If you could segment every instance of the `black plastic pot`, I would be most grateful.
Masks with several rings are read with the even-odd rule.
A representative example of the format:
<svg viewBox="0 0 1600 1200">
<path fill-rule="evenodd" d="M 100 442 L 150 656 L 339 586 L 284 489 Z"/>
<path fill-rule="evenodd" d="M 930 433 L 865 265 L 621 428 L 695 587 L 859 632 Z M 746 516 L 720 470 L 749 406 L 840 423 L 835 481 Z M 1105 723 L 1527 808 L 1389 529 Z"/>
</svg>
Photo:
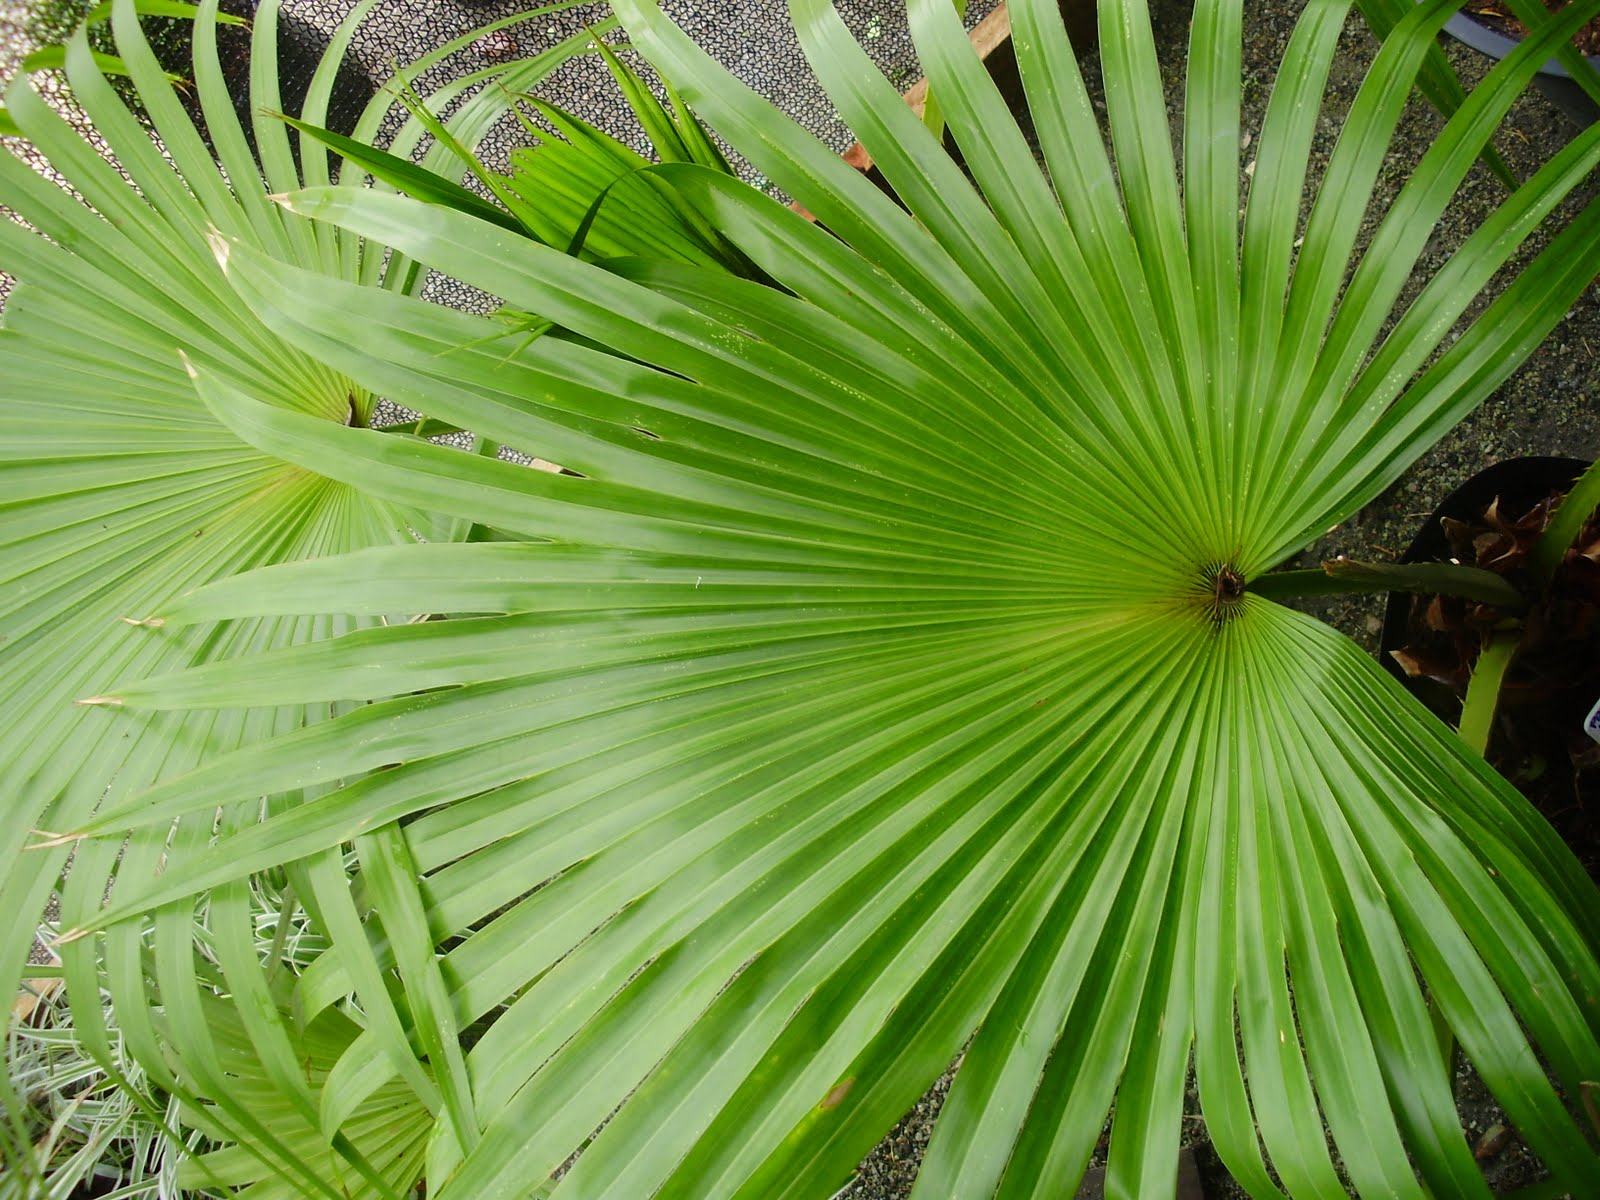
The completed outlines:
<svg viewBox="0 0 1600 1200">
<path fill-rule="evenodd" d="M 1524 511 L 1556 490 L 1569 486 L 1590 464 L 1575 458 L 1531 456 L 1504 461 L 1490 466 L 1457 487 L 1433 511 L 1401 557 L 1403 563 L 1447 560 L 1450 549 L 1440 519 L 1473 520 L 1498 497 L 1505 512 Z M 1408 619 L 1414 597 L 1410 593 L 1389 593 L 1380 640 L 1381 661 L 1388 670 L 1434 706 L 1435 695 L 1407 675 L 1390 653 L 1406 644 Z"/>
<path fill-rule="evenodd" d="M 1600 105 L 1574 81 L 1566 68 L 1553 58 L 1543 65 L 1535 79 L 1535 86 L 1564 114 L 1581 126 L 1586 127 L 1600 118 Z M 1445 26 L 1446 32 L 1467 46 L 1498 61 L 1511 52 L 1521 39 L 1483 25 L 1464 10 L 1453 15 Z M 1600 57 L 1592 56 L 1587 59 L 1591 65 L 1600 68 Z"/>
<path fill-rule="evenodd" d="M 1434 510 L 1402 556 L 1402 562 L 1448 561 L 1452 551 L 1441 521 L 1446 518 L 1472 524 L 1498 499 L 1501 513 L 1514 520 L 1554 493 L 1567 489 L 1590 464 L 1584 460 L 1562 457 L 1527 457 L 1496 463 L 1460 485 Z M 1594 657 L 1586 653 L 1562 662 L 1555 677 L 1549 673 L 1549 664 L 1531 667 L 1523 686 L 1536 685 L 1544 698 L 1537 707 L 1538 717 L 1521 716 L 1503 730 L 1509 737 L 1502 750 L 1527 752 L 1544 759 L 1562 758 L 1563 730 L 1577 728 L 1593 699 Z M 1410 615 L 1431 602 L 1431 597 L 1390 592 L 1380 639 L 1380 658 L 1385 668 L 1442 720 L 1454 726 L 1461 718 L 1462 696 L 1454 685 L 1428 676 L 1410 677 L 1391 652 L 1406 647 L 1414 634 Z M 1515 765 L 1509 762 L 1503 768 L 1515 773 Z"/>
<path fill-rule="evenodd" d="M 1552 824 L 1593 878 L 1600 882 L 1600 762 L 1581 729 L 1586 714 L 1600 692 L 1600 666 L 1596 635 L 1573 629 L 1573 638 L 1552 657 L 1548 651 L 1524 669 L 1514 665 L 1508 682 L 1523 670 L 1523 700 L 1509 704 L 1505 691 L 1490 746 L 1490 760 Z M 1403 557 L 1405 561 L 1440 560 L 1451 552 L 1439 519 L 1476 520 L 1498 496 L 1503 513 L 1513 519 L 1557 491 L 1565 489 L 1590 465 L 1587 461 L 1561 457 L 1531 457 L 1498 463 L 1463 483 L 1432 513 Z M 1381 637 L 1381 661 L 1407 688 L 1449 724 L 1459 720 L 1462 700 L 1454 688 L 1436 680 L 1409 678 L 1389 652 L 1405 645 L 1413 596 L 1391 592 Z M 1556 612 L 1570 618 L 1575 610 L 1558 606 Z"/>
</svg>

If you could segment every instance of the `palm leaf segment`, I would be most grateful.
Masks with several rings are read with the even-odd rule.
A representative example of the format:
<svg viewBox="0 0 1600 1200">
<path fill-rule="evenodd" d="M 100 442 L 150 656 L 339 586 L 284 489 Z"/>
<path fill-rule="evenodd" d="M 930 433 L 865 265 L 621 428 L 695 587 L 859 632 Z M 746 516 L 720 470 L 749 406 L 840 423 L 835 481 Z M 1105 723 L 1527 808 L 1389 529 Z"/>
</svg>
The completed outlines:
<svg viewBox="0 0 1600 1200">
<path fill-rule="evenodd" d="M 1114 1102 L 1108 1192 L 1169 1195 L 1190 1053 L 1210 1136 L 1251 1193 L 1488 1195 L 1461 1135 L 1433 1016 L 1443 1020 L 1542 1160 L 1577 1194 L 1600 1180 L 1594 1149 L 1564 1105 L 1600 1073 L 1596 892 L 1529 807 L 1340 636 L 1239 586 L 1378 491 L 1501 379 L 1600 269 L 1599 208 L 1586 208 L 1461 337 L 1433 356 L 1469 298 L 1600 156 L 1600 128 L 1586 131 L 1503 205 L 1370 351 L 1442 206 L 1553 41 L 1598 7 L 1581 4 L 1495 71 L 1433 145 L 1345 286 L 1359 221 L 1409 84 L 1450 5 L 1422 3 L 1388 41 L 1355 105 L 1295 252 L 1315 106 L 1348 5 L 1312 0 L 1296 32 L 1263 130 L 1242 235 L 1239 226 L 1239 5 L 1202 2 L 1195 11 L 1180 193 L 1146 14 L 1139 0 L 1103 0 L 1100 20 L 1114 171 L 1052 3 L 1015 4 L 1018 50 L 1048 182 L 939 0 L 910 4 L 919 51 L 976 187 L 949 162 L 819 0 L 794 0 L 795 21 L 817 73 L 909 209 L 905 213 L 713 65 L 643 0 L 621 2 L 631 37 L 698 112 L 832 232 L 713 172 L 674 168 L 674 186 L 783 290 L 666 262 L 579 263 L 465 216 L 376 193 L 313 189 L 290 200 L 295 210 L 393 245 L 580 336 L 494 347 L 478 319 L 376 291 L 318 284 L 239 243 L 226 252 L 228 279 L 273 332 L 377 392 L 569 467 L 558 477 L 344 427 L 260 401 L 218 371 L 200 370 L 199 395 L 243 441 L 374 496 L 471 518 L 524 542 L 396 547 L 249 575 L 161 607 L 168 628 L 256 614 L 427 610 L 453 619 L 357 633 L 119 688 L 125 707 L 168 711 L 380 698 L 342 717 L 206 763 L 81 827 L 89 835 L 241 813 L 178 871 L 119 879 L 106 946 L 123 959 L 142 924 L 267 869 L 355 851 L 364 925 L 328 920 L 335 946 L 292 984 L 297 1013 L 359 1022 L 317 1103 L 326 1138 L 372 1090 L 399 1079 L 434 1117 L 427 1190 L 440 1198 L 524 1196 L 591 1137 L 557 1195 L 824 1196 L 955 1055 L 965 1054 L 918 1181 L 920 1196 L 1070 1195 Z M 257 822 L 240 805 L 301 789 L 313 799 Z"/>
</svg>

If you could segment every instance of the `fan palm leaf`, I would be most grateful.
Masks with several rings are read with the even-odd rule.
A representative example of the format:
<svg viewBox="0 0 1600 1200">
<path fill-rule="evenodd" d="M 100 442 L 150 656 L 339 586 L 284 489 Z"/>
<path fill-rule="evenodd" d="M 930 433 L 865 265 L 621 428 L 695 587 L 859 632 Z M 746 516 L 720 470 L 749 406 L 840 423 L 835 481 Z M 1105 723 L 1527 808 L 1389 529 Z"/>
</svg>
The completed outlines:
<svg viewBox="0 0 1600 1200">
<path fill-rule="evenodd" d="M 241 443 L 371 499 L 498 530 L 501 542 L 388 546 L 259 570 L 180 595 L 151 592 L 124 639 L 137 648 L 256 620 L 426 612 L 446 620 L 364 628 L 294 646 L 238 646 L 175 674 L 132 665 L 90 718 L 115 731 L 147 714 L 267 713 L 332 704 L 341 715 L 203 760 L 72 827 L 81 857 L 180 832 L 181 863 L 130 855 L 106 911 L 84 914 L 127 1004 L 140 1005 L 145 944 L 179 1057 L 205 1064 L 210 979 L 190 968 L 194 905 L 270 870 L 300 875 L 332 948 L 271 996 L 272 1012 L 355 1023 L 318 1085 L 282 1079 L 330 1142 L 398 1082 L 433 1119 L 422 1174 L 438 1198 L 534 1195 L 581 1148 L 554 1195 L 825 1196 L 954 1058 L 962 1060 L 917 1184 L 928 1197 L 1071 1195 L 1112 1109 L 1108 1194 L 1170 1196 L 1190 1058 L 1210 1136 L 1252 1195 L 1488 1196 L 1457 1121 L 1441 1021 L 1559 1183 L 1580 1194 L 1600 1181 L 1600 1158 L 1568 1104 L 1600 1073 L 1600 909 L 1593 884 L 1524 800 L 1338 633 L 1248 591 L 1249 581 L 1377 493 L 1508 374 L 1600 271 L 1600 205 L 1584 207 L 1453 342 L 1467 305 L 1600 158 L 1600 127 L 1584 131 L 1496 212 L 1382 336 L 1434 222 L 1534 69 L 1599 3 L 1573 4 L 1473 91 L 1359 253 L 1359 226 L 1397 119 L 1450 3 L 1422 2 L 1383 44 L 1300 229 L 1314 108 L 1348 3 L 1311 0 L 1288 51 L 1239 227 L 1239 4 L 1209 0 L 1196 11 L 1181 161 L 1173 152 L 1147 15 L 1140 0 L 1101 0 L 1109 152 L 1053 3 L 1016 0 L 1017 47 L 1044 172 L 940 0 L 912 0 L 912 30 L 969 180 L 818 0 L 790 6 L 808 58 L 905 208 L 719 69 L 646 0 L 619 0 L 629 36 L 701 117 L 822 224 L 703 166 L 656 171 L 777 287 L 678 261 L 581 262 L 468 214 L 357 188 L 309 188 L 283 200 L 291 210 L 435 266 L 567 332 L 514 344 L 499 326 L 392 292 L 320 279 L 226 230 L 211 239 L 231 289 L 273 336 L 373 392 L 568 468 L 555 475 L 296 412 L 196 357 L 197 400 Z M 286 1174 L 318 1169 L 283 1140 L 255 1151 Z M 184 1083 L 214 1102 L 221 1075 Z"/>
<path fill-rule="evenodd" d="M 357 491 L 241 442 L 198 400 L 183 361 L 318 422 L 365 423 L 373 411 L 372 393 L 267 331 L 226 282 L 206 239 L 214 229 L 328 278 L 378 283 L 384 248 L 285 216 L 268 193 L 330 180 L 325 159 L 308 154 L 301 172 L 282 124 L 261 115 L 247 142 L 217 63 L 214 2 L 202 6 L 196 26 L 195 84 L 209 143 L 199 134 L 139 30 L 136 4 L 115 4 L 120 55 L 161 145 L 111 88 L 81 29 L 61 53 L 66 81 L 100 142 L 92 145 L 22 77 L 6 94 L 9 119 L 76 196 L 11 153 L 0 154 L 0 184 L 7 207 L 29 223 L 0 222 L 0 255 L 17 282 L 0 329 L 1 384 L 7 416 L 0 552 L 4 580 L 0 772 L 7 784 L 0 901 L 15 917 L 0 936 L 0 972 L 13 981 L 22 971 L 40 915 L 63 870 L 66 848 L 17 853 L 39 830 L 64 829 L 217 751 L 297 726 L 317 715 L 296 704 L 273 713 L 154 717 L 113 729 L 73 703 L 109 677 L 173 669 L 222 656 L 317 640 L 375 620 L 329 615 L 249 620 L 218 636 L 200 630 L 131 644 L 122 622 L 144 604 L 259 565 L 429 537 L 461 537 L 467 525 Z M 60 905 L 68 923 L 99 908 L 115 866 L 175 862 L 202 832 L 136 835 L 121 851 L 77 853 Z M 237 986 L 259 1012 L 273 1011 L 257 973 L 239 890 L 223 889 L 212 902 L 217 955 L 235 969 L 248 959 L 252 975 Z M 103 968 L 138 990 L 146 969 L 136 953 L 106 964 L 65 947 L 66 967 L 78 995 L 97 996 Z M 275 3 L 256 12 L 253 93 L 262 110 L 276 109 Z M 125 1031 L 167 1089 L 190 1089 L 160 1052 L 163 1033 L 141 1005 Z M 369 3 L 350 14 L 308 96 L 308 113 L 324 110 L 336 65 Z M 295 1075 L 284 1030 L 246 1015 L 245 1026 L 278 1053 L 277 1081 Z M 580 47 L 573 41 L 515 69 L 511 80 L 530 86 Z M 495 93 L 465 107 L 456 122 L 474 140 L 504 102 Z M 81 1006 L 80 1033 L 108 1063 L 112 1058 L 96 1001 Z M 416 288 L 422 276 L 393 257 L 387 286 Z M 374 129 L 388 104 L 374 104 L 364 123 Z M 193 964 L 174 967 L 194 995 Z M 233 1104 L 234 1132 L 253 1127 Z M 191 927 L 192 915 L 172 915 L 168 928 Z"/>
</svg>

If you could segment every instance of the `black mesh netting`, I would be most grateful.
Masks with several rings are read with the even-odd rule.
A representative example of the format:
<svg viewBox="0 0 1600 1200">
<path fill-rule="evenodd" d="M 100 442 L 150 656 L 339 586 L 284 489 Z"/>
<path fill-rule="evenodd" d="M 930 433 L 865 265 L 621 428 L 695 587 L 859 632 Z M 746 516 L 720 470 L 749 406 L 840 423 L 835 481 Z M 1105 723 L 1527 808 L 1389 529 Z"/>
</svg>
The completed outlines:
<svg viewBox="0 0 1600 1200">
<path fill-rule="evenodd" d="M 852 140 L 810 72 L 790 26 L 786 0 L 667 0 L 666 7 L 687 31 L 738 76 L 840 150 Z M 396 69 L 497 19 L 529 10 L 516 0 L 384 0 L 374 6 L 352 38 L 340 67 L 327 123 L 343 133 L 352 129 L 362 109 Z M 480 36 L 417 81 L 422 93 L 474 70 L 537 53 L 604 19 L 609 11 L 602 2 L 532 16 L 514 26 Z M 279 22 L 280 87 L 284 110 L 298 116 L 311 76 L 356 0 L 282 0 Z M 542 97 L 609 131 L 644 152 L 648 148 L 599 57 L 585 54 L 564 65 L 541 88 Z M 27 53 L 65 38 L 91 7 L 91 0 L 0 0 L 0 83 L 19 73 Z M 859 39 L 897 85 L 908 86 L 918 73 L 901 0 L 845 0 L 837 6 Z M 220 59 L 247 130 L 250 37 L 236 25 L 219 31 Z M 175 75 L 188 76 L 191 41 L 189 22 L 168 18 L 147 18 L 145 28 L 161 59 Z M 527 139 L 522 126 L 508 117 L 485 140 L 479 150 L 488 167 L 503 167 L 511 149 Z M 486 301 L 449 281 L 436 280 L 430 287 L 430 298 L 475 309 Z M 37 84 L 71 118 L 71 96 L 54 71 L 37 72 Z M 994 0 L 970 0 L 966 19 L 973 24 L 994 7 Z M 255 0 L 223 0 L 224 10 L 249 17 Z M 96 34 L 102 50 L 113 50 L 110 32 L 103 27 Z M 2 139 L 13 152 L 33 157 L 18 139 Z M 11 280 L 0 273 L 0 306 Z"/>
</svg>

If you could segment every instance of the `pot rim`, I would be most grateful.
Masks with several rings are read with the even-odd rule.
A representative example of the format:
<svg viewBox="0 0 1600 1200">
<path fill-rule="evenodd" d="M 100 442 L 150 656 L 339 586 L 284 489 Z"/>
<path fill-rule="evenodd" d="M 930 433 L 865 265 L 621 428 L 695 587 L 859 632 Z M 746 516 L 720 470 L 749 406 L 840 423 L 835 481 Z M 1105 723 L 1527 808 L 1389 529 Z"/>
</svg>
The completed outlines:
<svg viewBox="0 0 1600 1200">
<path fill-rule="evenodd" d="M 1445 31 L 1470 48 L 1498 60 L 1504 58 L 1520 43 L 1520 39 L 1494 30 L 1476 21 L 1464 11 L 1456 11 L 1445 24 Z M 1571 80 L 1571 73 L 1553 56 L 1539 68 L 1539 73 Z M 1600 70 L 1600 55 L 1585 56 L 1590 64 Z"/>
</svg>

